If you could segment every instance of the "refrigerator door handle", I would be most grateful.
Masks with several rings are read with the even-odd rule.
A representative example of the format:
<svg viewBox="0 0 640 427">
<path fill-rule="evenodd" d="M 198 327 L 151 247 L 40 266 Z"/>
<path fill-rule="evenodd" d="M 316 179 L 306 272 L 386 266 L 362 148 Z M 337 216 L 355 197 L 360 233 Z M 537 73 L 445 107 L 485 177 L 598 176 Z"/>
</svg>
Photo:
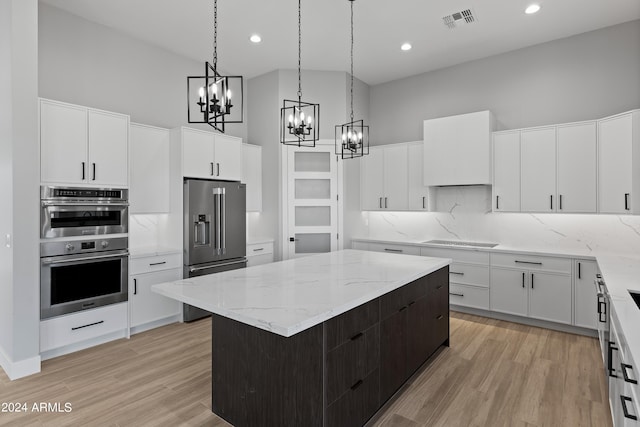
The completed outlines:
<svg viewBox="0 0 640 427">
<path fill-rule="evenodd" d="M 221 219 L 222 211 L 221 207 L 222 201 L 222 194 L 223 188 L 217 187 L 213 189 L 214 202 L 215 216 L 215 254 L 219 256 L 222 252 L 222 238 L 221 233 L 222 223 Z"/>
<path fill-rule="evenodd" d="M 226 254 L 226 197 L 225 188 L 221 188 L 222 191 L 220 196 L 220 210 L 221 212 L 220 219 L 221 227 L 220 225 L 221 235 L 221 245 L 222 255 Z"/>
</svg>

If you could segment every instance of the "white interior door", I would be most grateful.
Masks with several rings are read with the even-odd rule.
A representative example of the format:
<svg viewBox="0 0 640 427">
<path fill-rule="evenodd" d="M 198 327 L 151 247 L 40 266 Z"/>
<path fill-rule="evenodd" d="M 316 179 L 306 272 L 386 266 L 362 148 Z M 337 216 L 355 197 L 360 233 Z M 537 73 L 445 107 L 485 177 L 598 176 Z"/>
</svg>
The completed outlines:
<svg viewBox="0 0 640 427">
<path fill-rule="evenodd" d="M 286 237 L 284 257 L 289 258 L 309 255 L 337 250 L 338 246 L 338 163 L 335 156 L 333 143 L 329 145 L 317 145 L 313 148 L 309 147 L 286 146 L 287 166 L 287 194 L 285 228 L 288 232 Z"/>
</svg>

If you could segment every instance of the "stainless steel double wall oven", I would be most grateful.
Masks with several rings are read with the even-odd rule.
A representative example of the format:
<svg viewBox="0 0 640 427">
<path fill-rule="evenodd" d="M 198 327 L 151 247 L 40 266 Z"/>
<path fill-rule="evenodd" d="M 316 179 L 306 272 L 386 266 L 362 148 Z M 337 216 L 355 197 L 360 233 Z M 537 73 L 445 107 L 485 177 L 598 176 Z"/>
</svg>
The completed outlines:
<svg viewBox="0 0 640 427">
<path fill-rule="evenodd" d="M 78 188 L 41 186 L 41 280 L 41 319 L 125 301 L 128 297 L 128 189 Z"/>
</svg>

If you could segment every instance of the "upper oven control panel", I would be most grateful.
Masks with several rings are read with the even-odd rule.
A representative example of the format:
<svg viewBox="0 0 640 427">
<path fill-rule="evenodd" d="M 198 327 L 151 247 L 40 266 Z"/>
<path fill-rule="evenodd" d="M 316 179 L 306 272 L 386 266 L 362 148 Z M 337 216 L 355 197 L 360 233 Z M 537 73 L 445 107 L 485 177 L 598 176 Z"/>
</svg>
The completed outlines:
<svg viewBox="0 0 640 427">
<path fill-rule="evenodd" d="M 128 202 L 128 189 L 94 188 L 64 187 L 52 186 L 41 186 L 41 200 L 66 202 L 78 201 L 115 202 Z"/>
</svg>

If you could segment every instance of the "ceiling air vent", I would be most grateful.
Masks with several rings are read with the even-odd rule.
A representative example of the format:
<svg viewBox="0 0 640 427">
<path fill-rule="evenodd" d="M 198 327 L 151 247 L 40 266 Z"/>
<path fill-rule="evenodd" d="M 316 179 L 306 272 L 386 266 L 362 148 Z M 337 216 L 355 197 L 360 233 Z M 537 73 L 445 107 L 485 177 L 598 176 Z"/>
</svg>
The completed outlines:
<svg viewBox="0 0 640 427">
<path fill-rule="evenodd" d="M 443 17 L 443 22 L 449 29 L 453 29 L 460 25 L 470 24 L 477 21 L 473 13 L 472 9 L 466 9 L 459 12 L 455 12 L 450 15 Z"/>
</svg>

